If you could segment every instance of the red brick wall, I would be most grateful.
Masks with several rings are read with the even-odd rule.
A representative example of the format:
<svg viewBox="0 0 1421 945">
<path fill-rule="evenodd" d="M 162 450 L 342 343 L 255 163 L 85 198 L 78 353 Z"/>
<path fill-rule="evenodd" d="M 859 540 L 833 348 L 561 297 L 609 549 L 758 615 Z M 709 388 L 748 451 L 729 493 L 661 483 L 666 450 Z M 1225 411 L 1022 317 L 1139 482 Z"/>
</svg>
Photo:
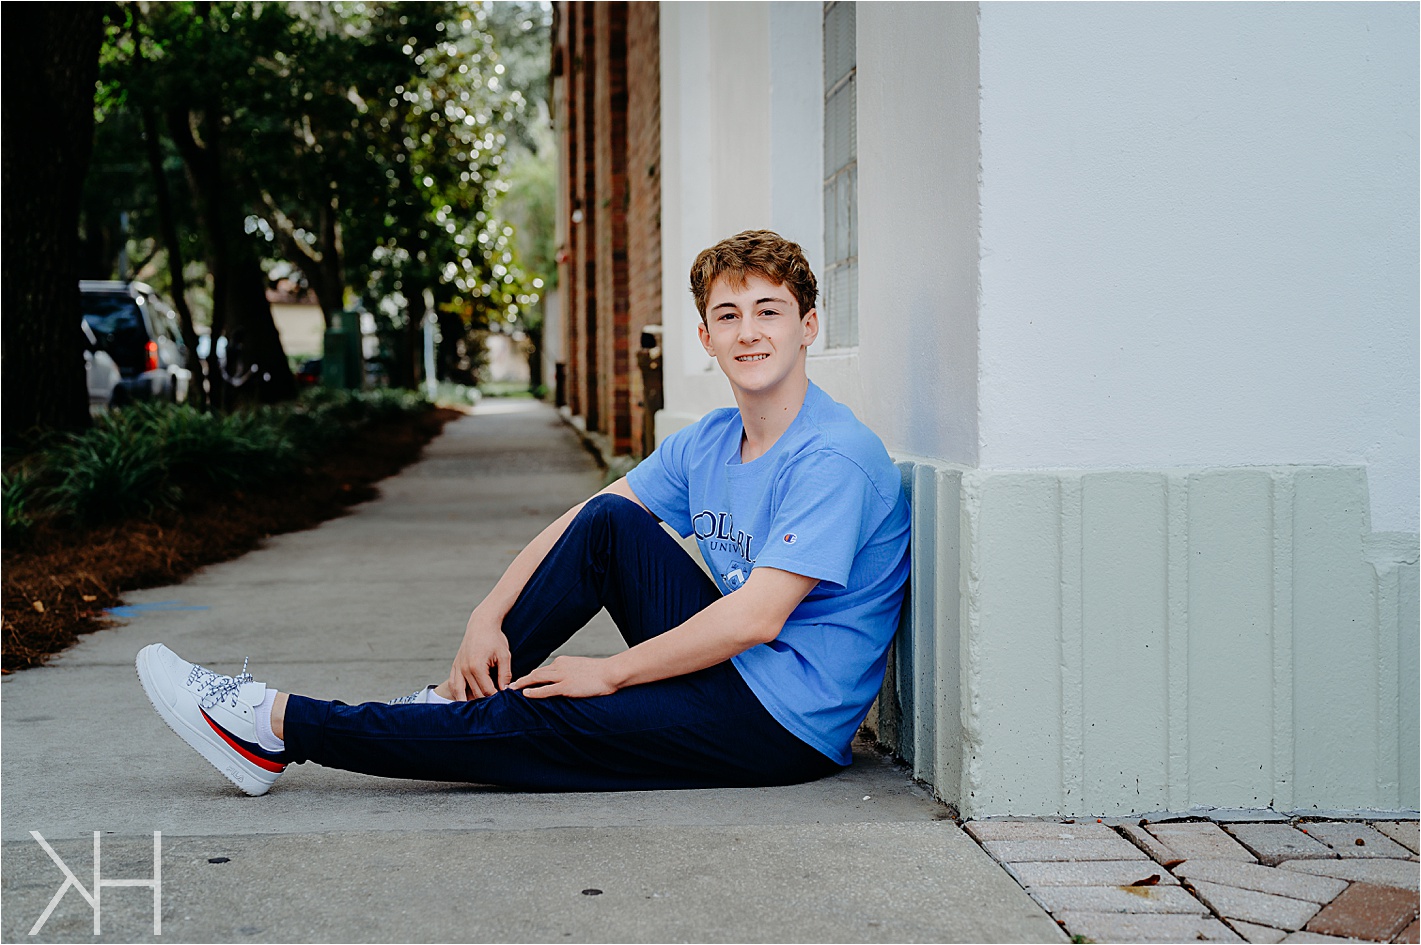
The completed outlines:
<svg viewBox="0 0 1421 945">
<path fill-rule="evenodd" d="M 596 139 L 593 104 L 596 94 L 594 11 L 595 3 L 571 3 L 569 9 L 576 22 L 574 41 L 574 109 L 576 116 L 577 159 L 573 172 L 574 206 L 581 211 L 581 222 L 576 225 L 574 261 L 577 269 L 578 300 L 573 313 L 578 339 L 574 356 L 578 369 L 577 387 L 578 399 L 572 411 L 585 417 L 587 429 L 600 429 L 601 413 L 596 389 L 599 368 L 595 316 L 599 286 L 597 281 L 595 233 L 601 206 L 596 193 Z"/>
<path fill-rule="evenodd" d="M 643 455 L 641 432 L 650 419 L 645 416 L 641 384 L 634 357 L 643 325 L 661 324 L 661 248 L 659 4 L 654 2 L 630 2 L 627 32 L 628 94 L 627 125 L 628 150 L 627 165 L 629 204 L 627 231 L 628 261 L 629 343 L 632 353 L 632 393 L 629 416 L 633 454 Z"/>
<path fill-rule="evenodd" d="M 606 434 L 615 454 L 642 455 L 643 401 L 636 358 L 642 326 L 660 320 L 659 16 L 657 3 L 559 3 L 554 12 L 554 62 L 563 69 L 554 118 L 560 151 L 559 209 L 567 225 L 560 274 L 563 302 L 567 405 L 591 429 Z"/>
<path fill-rule="evenodd" d="M 593 4 L 594 57 L 596 78 L 593 117 L 595 143 L 597 223 L 595 228 L 597 287 L 595 307 L 597 360 L 598 368 L 596 390 L 599 421 L 596 428 L 610 438 L 614 454 L 623 455 L 631 451 L 627 289 L 627 2 L 606 2 Z"/>
</svg>

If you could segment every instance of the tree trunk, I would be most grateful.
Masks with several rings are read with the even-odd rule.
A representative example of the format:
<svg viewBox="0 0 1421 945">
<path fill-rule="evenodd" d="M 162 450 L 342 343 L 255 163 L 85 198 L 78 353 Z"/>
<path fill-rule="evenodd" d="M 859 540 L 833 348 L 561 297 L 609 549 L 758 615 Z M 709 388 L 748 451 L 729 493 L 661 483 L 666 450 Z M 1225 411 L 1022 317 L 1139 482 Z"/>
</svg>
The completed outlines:
<svg viewBox="0 0 1421 945">
<path fill-rule="evenodd" d="M 156 117 L 150 107 L 143 110 L 143 121 L 148 162 L 153 175 L 162 241 L 167 249 L 174 307 L 179 316 L 180 328 L 187 351 L 186 366 L 191 373 L 193 380 L 189 387 L 189 402 L 200 409 L 206 407 L 206 393 L 202 384 L 203 370 L 197 348 L 198 340 L 190 309 L 187 303 L 183 258 L 167 179 L 164 172 L 160 139 Z"/>
<path fill-rule="evenodd" d="M 197 215 L 208 248 L 209 269 L 213 277 L 212 345 L 208 368 L 212 401 L 229 410 L 239 402 L 273 402 L 295 397 L 295 384 L 266 296 L 266 281 L 250 237 L 241 231 L 243 215 L 240 207 L 232 205 L 234 189 L 225 178 L 220 123 L 210 110 L 203 115 L 203 144 L 199 144 L 191 131 L 191 114 L 184 109 L 169 115 L 169 131 L 188 170 L 197 199 Z M 226 338 L 225 357 L 218 358 L 218 340 Z"/>
<path fill-rule="evenodd" d="M 317 295 L 326 317 L 328 327 L 331 322 L 330 316 L 344 308 L 345 286 L 344 255 L 339 223 L 339 213 L 333 196 L 322 206 L 321 213 L 322 252 L 319 266 L 322 289 Z"/>
<path fill-rule="evenodd" d="M 215 159 L 210 151 L 197 143 L 192 130 L 193 115 L 186 107 L 173 107 L 166 112 L 166 121 L 170 137 L 183 160 L 194 202 L 194 211 L 203 239 L 209 273 L 213 280 L 212 309 L 210 313 L 209 348 L 205 372 L 209 405 L 225 409 L 226 393 L 218 342 L 223 336 L 226 325 L 226 302 L 224 294 L 216 289 L 225 284 L 227 265 L 226 241 L 220 219 L 220 208 L 212 202 L 210 194 L 221 189 L 216 177 Z"/>
<path fill-rule="evenodd" d="M 390 342 L 392 359 L 389 378 L 390 386 L 411 389 L 416 388 L 419 384 L 423 354 L 423 322 L 429 311 L 425 290 L 417 285 L 407 283 L 403 291 L 407 302 L 405 325 L 392 327 Z"/>
<path fill-rule="evenodd" d="M 343 250 L 338 219 L 338 210 L 332 198 L 319 210 L 320 245 L 316 249 L 296 238 L 295 224 L 284 215 L 270 194 L 264 194 L 278 246 L 289 262 L 296 264 L 301 270 L 322 311 L 326 327 L 331 327 L 333 316 L 344 309 L 345 285 Z"/>
<path fill-rule="evenodd" d="M 225 287 L 228 303 L 226 368 L 232 403 L 269 403 L 293 398 L 296 393 L 295 382 L 280 339 L 266 294 L 267 280 L 250 242 L 244 241 L 233 245 L 231 276 Z"/>
<path fill-rule="evenodd" d="M 526 331 L 529 343 L 527 351 L 527 361 L 530 372 L 530 379 L 529 390 L 536 395 L 540 388 L 545 388 L 543 377 L 543 352 L 542 348 L 543 330 L 541 323 L 536 327 L 529 327 Z"/>
<path fill-rule="evenodd" d="M 440 332 L 437 354 L 437 375 L 439 379 L 461 384 L 472 385 L 476 380 L 469 371 L 465 362 L 462 343 L 466 334 L 466 328 L 459 315 L 451 312 L 439 310 L 437 316 Z"/>
<path fill-rule="evenodd" d="M 69 4 L 13 4 L 3 12 L 3 71 L 10 87 L 0 107 L 4 141 L 0 185 L 4 192 L 0 308 L 4 438 L 9 444 L 38 429 L 81 430 L 89 421 L 80 321 L 78 217 L 83 185 L 92 149 L 94 98 L 105 6 L 88 2 Z"/>
</svg>

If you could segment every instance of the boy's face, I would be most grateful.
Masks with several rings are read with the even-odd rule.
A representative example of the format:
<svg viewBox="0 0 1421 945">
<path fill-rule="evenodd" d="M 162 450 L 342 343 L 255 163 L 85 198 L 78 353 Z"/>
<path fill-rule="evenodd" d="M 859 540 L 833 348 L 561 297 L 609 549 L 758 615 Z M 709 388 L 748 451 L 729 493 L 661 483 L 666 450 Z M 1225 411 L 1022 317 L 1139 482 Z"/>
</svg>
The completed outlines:
<svg viewBox="0 0 1421 945">
<path fill-rule="evenodd" d="M 774 283 L 759 275 L 750 274 L 743 286 L 734 286 L 725 278 L 715 280 L 708 295 L 705 320 L 699 328 L 699 335 L 706 352 L 714 357 L 737 392 L 771 393 L 788 379 L 804 374 L 804 352 L 818 335 L 817 311 L 811 310 L 801 318 L 797 301 L 786 286 Z"/>
</svg>

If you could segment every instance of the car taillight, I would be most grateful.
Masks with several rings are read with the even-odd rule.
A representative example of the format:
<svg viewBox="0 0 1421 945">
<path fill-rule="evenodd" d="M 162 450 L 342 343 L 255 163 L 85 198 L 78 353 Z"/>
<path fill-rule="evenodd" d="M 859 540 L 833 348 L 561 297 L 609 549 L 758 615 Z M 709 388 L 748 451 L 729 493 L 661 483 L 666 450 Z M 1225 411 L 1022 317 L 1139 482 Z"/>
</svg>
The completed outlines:
<svg viewBox="0 0 1421 945">
<path fill-rule="evenodd" d="M 149 340 L 146 344 L 146 362 L 145 371 L 154 371 L 159 369 L 158 347 L 155 341 Z"/>
</svg>

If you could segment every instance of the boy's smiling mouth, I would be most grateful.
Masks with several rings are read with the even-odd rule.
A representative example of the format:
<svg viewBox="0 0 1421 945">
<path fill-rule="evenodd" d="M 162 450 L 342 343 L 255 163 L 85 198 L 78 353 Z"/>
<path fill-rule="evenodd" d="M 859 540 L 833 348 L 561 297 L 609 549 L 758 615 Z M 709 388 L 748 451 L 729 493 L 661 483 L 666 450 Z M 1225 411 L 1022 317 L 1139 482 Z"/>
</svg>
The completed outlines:
<svg viewBox="0 0 1421 945">
<path fill-rule="evenodd" d="M 762 360 L 769 357 L 768 353 L 759 353 L 757 354 L 753 354 L 737 356 L 735 358 L 736 361 L 745 362 Z"/>
</svg>

